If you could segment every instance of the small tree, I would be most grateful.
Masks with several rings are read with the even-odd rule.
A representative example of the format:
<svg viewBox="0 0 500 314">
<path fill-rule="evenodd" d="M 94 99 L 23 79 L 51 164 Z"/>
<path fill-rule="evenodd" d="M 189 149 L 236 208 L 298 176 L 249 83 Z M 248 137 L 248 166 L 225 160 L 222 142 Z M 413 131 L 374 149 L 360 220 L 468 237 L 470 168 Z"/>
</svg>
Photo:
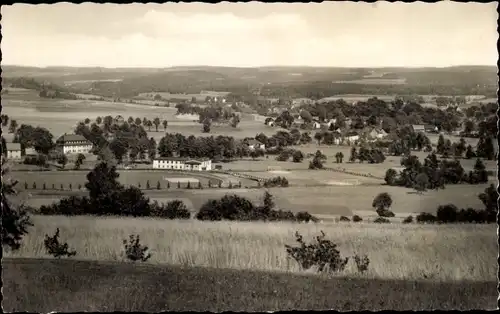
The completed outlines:
<svg viewBox="0 0 500 314">
<path fill-rule="evenodd" d="M 351 162 L 355 162 L 358 157 L 357 154 L 356 148 L 354 147 L 352 147 L 351 150 L 351 152 L 349 160 Z"/>
<path fill-rule="evenodd" d="M 177 181 L 177 188 L 180 189 L 181 187 L 180 181 Z"/>
<path fill-rule="evenodd" d="M 201 181 L 198 181 L 198 189 L 202 189 L 202 185 Z"/>
<path fill-rule="evenodd" d="M 170 181 L 167 181 L 167 189 L 170 189 Z"/>
<path fill-rule="evenodd" d="M 158 191 L 159 189 L 160 191 L 161 187 L 160 181 L 158 181 L 156 187 Z"/>
<path fill-rule="evenodd" d="M 191 189 L 191 184 L 189 180 L 187 183 L 187 189 Z"/>
<path fill-rule="evenodd" d="M 55 184 L 52 184 L 52 190 L 55 190 Z"/>
<path fill-rule="evenodd" d="M 48 235 L 45 235 L 44 245 L 47 253 L 53 256 L 58 259 L 65 256 L 69 257 L 74 256 L 76 255 L 76 251 L 70 251 L 67 243 L 60 243 L 59 240 L 59 234 L 60 232 L 58 227 L 53 237 L 49 237 Z"/>
<path fill-rule="evenodd" d="M 33 183 L 32 187 L 35 191 L 37 187 L 36 182 L 33 182 Z"/>
<path fill-rule="evenodd" d="M 394 185 L 396 181 L 397 173 L 394 169 L 391 168 L 386 171 L 385 177 L 384 179 L 387 185 Z"/>
<path fill-rule="evenodd" d="M 140 181 L 137 186 L 140 190 L 141 188 L 141 186 Z"/>
<path fill-rule="evenodd" d="M 151 254 L 149 253 L 145 253 L 148 251 L 148 247 L 140 244 L 140 240 L 139 235 L 133 236 L 135 235 L 131 235 L 130 234 L 129 239 L 128 243 L 127 240 L 123 240 L 123 242 L 125 250 L 125 255 L 127 259 L 133 262 L 140 261 L 144 262 L 148 260 L 151 256 Z"/>
<path fill-rule="evenodd" d="M 64 187 L 62 183 L 60 185 L 60 189 L 61 191 L 64 190 Z"/>
<path fill-rule="evenodd" d="M 44 190 L 46 190 L 46 184 L 44 181 L 42 188 Z"/>
<path fill-rule="evenodd" d="M 69 190 L 72 190 L 72 185 L 73 184 L 69 183 Z"/>
<path fill-rule="evenodd" d="M 388 209 L 390 208 L 392 204 L 392 199 L 391 197 L 388 193 L 384 192 L 379 194 L 374 198 L 374 199 L 372 203 L 372 207 L 376 208 L 377 214 L 381 217 L 390 217 Z"/>
<path fill-rule="evenodd" d="M 471 145 L 468 145 L 466 149 L 465 158 L 467 159 L 471 159 L 477 156 L 475 155 L 477 154 L 475 154 Z"/>
<path fill-rule="evenodd" d="M 304 154 L 301 151 L 297 150 L 293 153 L 292 158 L 293 158 L 293 162 L 298 163 L 302 162 L 304 158 Z"/>
<path fill-rule="evenodd" d="M 67 156 L 63 154 L 62 154 L 58 157 L 57 161 L 61 166 L 64 170 L 66 163 L 67 165 L 68 160 Z"/>
<path fill-rule="evenodd" d="M 417 193 L 421 194 L 426 191 L 427 187 L 429 183 L 429 179 L 426 173 L 422 172 L 423 173 L 420 173 L 416 176 L 413 188 L 417 191 Z"/>
<path fill-rule="evenodd" d="M 146 185 L 146 189 L 149 190 L 150 188 L 150 184 L 149 180 L 147 180 Z"/>
</svg>

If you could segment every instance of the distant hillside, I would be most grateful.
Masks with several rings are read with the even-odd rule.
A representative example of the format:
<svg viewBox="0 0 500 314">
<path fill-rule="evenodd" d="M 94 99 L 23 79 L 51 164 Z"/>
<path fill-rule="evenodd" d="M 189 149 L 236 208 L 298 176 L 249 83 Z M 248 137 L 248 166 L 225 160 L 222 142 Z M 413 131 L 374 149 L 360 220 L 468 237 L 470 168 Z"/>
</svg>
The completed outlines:
<svg viewBox="0 0 500 314">
<path fill-rule="evenodd" d="M 247 68 L 198 66 L 163 68 L 123 68 L 113 69 L 105 68 L 51 67 L 43 68 L 12 66 L 2 66 L 4 78 L 31 77 L 41 81 L 48 81 L 76 93 L 90 93 L 101 96 L 132 97 L 140 93 L 157 92 L 184 93 L 198 93 L 202 90 L 213 90 L 247 94 L 256 91 L 262 95 L 277 97 L 325 97 L 343 94 L 424 94 L 471 95 L 478 94 L 496 98 L 497 85 L 497 67 L 481 66 L 462 66 L 443 68 L 339 68 L 317 67 L 269 67 Z"/>
</svg>

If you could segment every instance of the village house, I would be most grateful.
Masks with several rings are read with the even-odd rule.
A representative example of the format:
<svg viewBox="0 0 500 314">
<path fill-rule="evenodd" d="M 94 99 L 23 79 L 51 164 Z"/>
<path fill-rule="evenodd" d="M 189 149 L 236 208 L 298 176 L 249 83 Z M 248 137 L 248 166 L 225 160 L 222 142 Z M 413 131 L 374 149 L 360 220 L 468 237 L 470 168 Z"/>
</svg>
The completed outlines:
<svg viewBox="0 0 500 314">
<path fill-rule="evenodd" d="M 412 127 L 415 133 L 416 132 L 425 132 L 425 126 L 423 125 L 412 125 Z"/>
<path fill-rule="evenodd" d="M 321 123 L 317 120 L 313 120 L 311 124 L 313 130 L 314 129 L 320 129 L 321 127 Z"/>
<path fill-rule="evenodd" d="M 376 129 L 374 128 L 368 133 L 368 137 L 373 140 L 382 139 L 388 136 L 388 133 L 384 131 L 386 130 L 380 129 Z"/>
<path fill-rule="evenodd" d="M 428 124 L 430 125 L 425 125 L 424 129 L 426 133 L 437 133 L 439 130 L 437 126 L 433 125 Z"/>
<path fill-rule="evenodd" d="M 348 142 L 349 143 L 353 143 L 359 140 L 360 138 L 359 134 L 358 133 L 354 131 L 351 131 L 346 134 L 345 138 Z"/>
<path fill-rule="evenodd" d="M 21 159 L 22 155 L 21 146 L 19 143 L 12 143 L 8 142 L 10 143 L 6 143 L 7 157 L 7 159 Z"/>
<path fill-rule="evenodd" d="M 265 125 L 270 126 L 274 126 L 275 124 L 275 119 L 274 119 L 270 117 L 268 118 L 266 118 L 265 123 L 264 121 Z"/>
<path fill-rule="evenodd" d="M 63 134 L 56 142 L 56 146 L 62 149 L 63 154 L 82 153 L 89 153 L 93 146 L 91 142 L 90 142 L 84 137 L 80 135 L 74 134 Z"/>
<path fill-rule="evenodd" d="M 212 161 L 207 158 L 197 159 L 193 159 L 178 157 L 158 157 L 153 160 L 153 169 L 172 169 L 176 170 L 199 171 L 208 171 L 212 170 Z"/>
<path fill-rule="evenodd" d="M 265 144 L 264 144 L 259 141 L 254 139 L 251 139 L 247 141 L 247 145 L 250 150 L 259 149 L 265 149 Z"/>
<path fill-rule="evenodd" d="M 334 119 L 330 119 L 326 124 L 327 128 L 329 129 L 331 126 L 336 124 L 337 120 L 336 118 L 332 118 Z"/>
</svg>

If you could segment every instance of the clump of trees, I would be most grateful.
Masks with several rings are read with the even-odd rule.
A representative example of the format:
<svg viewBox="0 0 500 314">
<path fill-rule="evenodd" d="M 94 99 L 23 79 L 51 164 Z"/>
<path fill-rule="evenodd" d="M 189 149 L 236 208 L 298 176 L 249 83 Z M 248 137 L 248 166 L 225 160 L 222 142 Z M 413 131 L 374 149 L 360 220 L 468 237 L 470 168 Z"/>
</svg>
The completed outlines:
<svg viewBox="0 0 500 314">
<path fill-rule="evenodd" d="M 363 147 L 359 148 L 358 152 L 355 147 L 352 147 L 351 152 L 351 154 L 349 160 L 350 162 L 354 162 L 358 161 L 362 163 L 366 161 L 372 164 L 378 163 L 382 163 L 386 160 L 385 156 L 381 150 L 377 148 L 369 148 Z"/>
<path fill-rule="evenodd" d="M 111 166 L 103 162 L 97 165 L 94 169 L 87 174 L 87 180 L 85 187 L 89 193 L 89 197 L 70 196 L 50 205 L 45 205 L 40 207 L 40 213 L 48 215 L 109 215 L 142 217 L 158 215 L 159 217 L 171 219 L 186 219 L 190 217 L 189 210 L 178 201 L 173 201 L 166 204 L 150 203 L 149 199 L 136 187 L 125 187 L 117 181 L 119 175 L 116 170 L 116 166 Z"/>
<path fill-rule="evenodd" d="M 315 217 L 305 212 L 294 214 L 290 211 L 275 210 L 275 205 L 274 198 L 270 193 L 266 191 L 263 198 L 261 205 L 256 205 L 246 198 L 235 195 L 226 195 L 218 200 L 209 200 L 202 206 L 194 218 L 201 220 L 209 220 L 214 221 L 227 220 L 250 221 L 293 221 L 297 222 L 302 221 L 318 221 Z"/>
<path fill-rule="evenodd" d="M 309 164 L 309 169 L 322 169 L 324 168 L 324 164 L 327 159 L 326 155 L 324 155 L 321 151 L 317 150 Z"/>
<path fill-rule="evenodd" d="M 374 199 L 372 203 L 372 207 L 374 207 L 379 217 L 393 217 L 396 215 L 391 211 L 389 209 L 393 203 L 392 198 L 388 193 L 384 192 L 379 194 L 374 198 Z"/>
<path fill-rule="evenodd" d="M 287 187 L 289 186 L 289 182 L 288 181 L 285 177 L 278 176 L 276 177 L 270 178 L 265 180 L 263 184 L 263 185 L 265 188 L 274 187 Z"/>
<path fill-rule="evenodd" d="M 385 180 L 388 185 L 398 186 L 402 186 L 414 189 L 421 193 L 428 189 L 436 189 L 443 188 L 447 184 L 456 184 L 463 183 L 476 184 L 488 182 L 488 173 L 484 164 L 481 159 L 477 159 L 473 170 L 468 173 L 464 170 L 458 159 L 450 160 L 438 160 L 436 155 L 433 151 L 425 159 L 423 165 L 419 160 L 417 156 L 411 155 L 401 158 L 401 165 L 405 168 L 398 173 L 393 169 L 386 170 Z"/>
</svg>

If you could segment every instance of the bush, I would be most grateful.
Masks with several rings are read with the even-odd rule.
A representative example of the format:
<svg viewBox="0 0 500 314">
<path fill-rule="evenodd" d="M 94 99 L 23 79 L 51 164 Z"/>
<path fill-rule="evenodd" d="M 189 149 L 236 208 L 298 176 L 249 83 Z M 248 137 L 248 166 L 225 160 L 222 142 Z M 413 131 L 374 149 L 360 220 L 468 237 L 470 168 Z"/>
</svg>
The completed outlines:
<svg viewBox="0 0 500 314">
<path fill-rule="evenodd" d="M 325 240 L 325 233 L 321 230 L 321 235 L 316 237 L 316 242 L 309 244 L 305 243 L 302 236 L 297 231 L 295 234 L 296 240 L 300 246 L 294 247 L 285 244 L 286 251 L 289 257 L 293 258 L 301 267 L 302 269 L 307 270 L 314 266 L 317 267 L 318 272 L 339 272 L 344 270 L 349 259 L 348 257 L 342 258 L 336 244 L 329 240 Z"/>
<path fill-rule="evenodd" d="M 436 222 L 437 218 L 432 214 L 423 212 L 416 216 L 416 219 L 417 223 L 432 223 Z"/>
<path fill-rule="evenodd" d="M 148 252 L 148 247 L 140 244 L 140 240 L 139 235 L 133 236 L 135 235 L 130 235 L 128 243 L 127 240 L 123 240 L 124 247 L 125 249 L 125 255 L 127 259 L 133 262 L 140 261 L 144 262 L 148 260 L 151 256 L 150 252 L 146 254 L 147 250 Z"/>
<path fill-rule="evenodd" d="M 392 211 L 385 209 L 377 209 L 376 211 L 380 218 L 381 217 L 395 217 L 395 215 Z"/>
<path fill-rule="evenodd" d="M 412 223 L 413 221 L 413 216 L 409 215 L 411 216 L 406 217 L 402 222 L 405 224 Z"/>
<path fill-rule="evenodd" d="M 278 187 L 276 186 L 283 187 L 288 187 L 289 185 L 289 184 L 288 180 L 284 177 L 283 177 L 277 176 L 279 177 L 275 177 L 265 180 L 264 183 L 264 187 L 268 188 L 271 187 Z"/>
<path fill-rule="evenodd" d="M 355 214 L 352 218 L 352 221 L 355 222 L 361 222 L 363 220 L 360 216 L 356 215 Z"/>
<path fill-rule="evenodd" d="M 382 217 L 379 217 L 375 219 L 374 222 L 375 223 L 390 223 L 390 220 L 386 218 Z"/>
<path fill-rule="evenodd" d="M 48 235 L 45 235 L 44 245 L 47 253 L 53 256 L 58 259 L 65 256 L 69 257 L 74 256 L 76 255 L 76 251 L 69 251 L 68 248 L 68 244 L 66 243 L 60 243 L 59 240 L 59 235 L 60 231 L 58 227 L 53 237 L 49 237 Z"/>
<path fill-rule="evenodd" d="M 170 219 L 189 219 L 191 216 L 190 212 L 182 201 L 178 200 L 174 200 L 164 204 L 160 205 L 156 202 L 151 205 L 151 212 L 153 216 Z"/>
<path fill-rule="evenodd" d="M 455 205 L 451 204 L 446 204 L 448 205 L 442 205 L 438 207 L 437 212 L 436 219 L 438 222 L 445 223 L 452 223 L 457 221 L 458 209 Z"/>
<path fill-rule="evenodd" d="M 363 255 L 361 258 L 359 255 L 355 255 L 354 258 L 358 271 L 358 272 L 362 273 L 368 270 L 368 268 L 370 261 L 367 255 Z"/>
<path fill-rule="evenodd" d="M 295 217 L 296 221 L 301 222 L 307 222 L 311 221 L 316 222 L 317 220 L 316 218 L 309 213 L 305 211 L 300 211 L 302 212 L 298 212 Z"/>
<path fill-rule="evenodd" d="M 348 222 L 351 220 L 349 218 L 345 216 L 341 216 L 339 220 L 342 221 Z"/>
</svg>

